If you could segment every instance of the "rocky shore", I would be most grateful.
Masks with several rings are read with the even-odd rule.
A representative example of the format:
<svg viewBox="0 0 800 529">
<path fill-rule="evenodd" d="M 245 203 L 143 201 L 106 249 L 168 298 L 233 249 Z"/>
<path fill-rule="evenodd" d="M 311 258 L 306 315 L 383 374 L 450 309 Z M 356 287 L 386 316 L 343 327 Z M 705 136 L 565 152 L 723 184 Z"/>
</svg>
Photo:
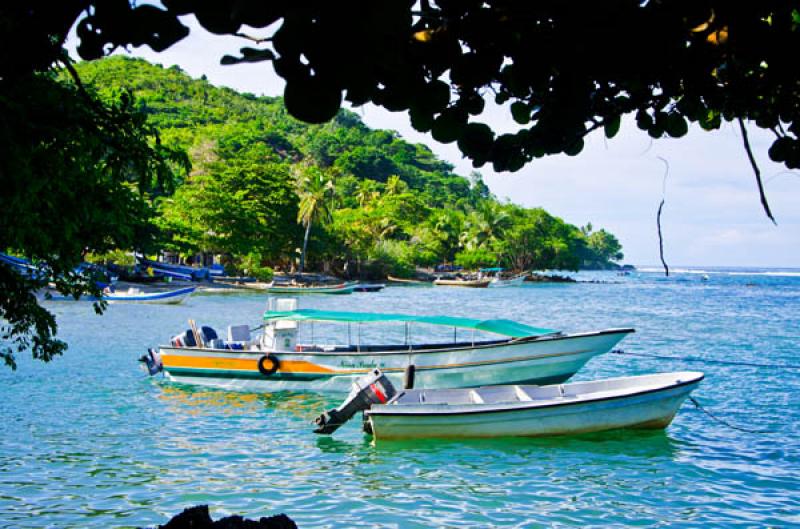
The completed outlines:
<svg viewBox="0 0 800 529">
<path fill-rule="evenodd" d="M 157 529 L 297 529 L 297 525 L 287 516 L 283 514 L 267 517 L 262 517 L 258 520 L 250 520 L 237 515 L 225 517 L 215 521 L 211 519 L 207 505 L 200 505 L 186 509 L 181 513 L 176 515 L 164 525 L 159 525 Z"/>
</svg>

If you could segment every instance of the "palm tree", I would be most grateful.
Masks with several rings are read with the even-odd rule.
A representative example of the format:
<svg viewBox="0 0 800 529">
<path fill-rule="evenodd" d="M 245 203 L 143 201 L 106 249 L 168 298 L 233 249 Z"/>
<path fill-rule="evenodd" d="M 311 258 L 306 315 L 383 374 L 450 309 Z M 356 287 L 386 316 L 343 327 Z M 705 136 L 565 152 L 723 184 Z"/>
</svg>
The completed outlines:
<svg viewBox="0 0 800 529">
<path fill-rule="evenodd" d="M 385 187 L 385 193 L 389 196 L 398 195 L 408 190 L 408 185 L 397 175 L 391 175 L 387 180 Z"/>
<path fill-rule="evenodd" d="M 306 250 L 312 224 L 316 221 L 331 220 L 332 206 L 331 201 L 334 189 L 333 179 L 317 166 L 306 166 L 301 169 L 297 179 L 297 194 L 299 199 L 298 214 L 297 218 L 298 222 L 305 226 L 305 231 L 299 266 L 299 274 L 304 272 Z"/>
<path fill-rule="evenodd" d="M 468 216 L 465 223 L 465 230 L 462 234 L 460 240 L 463 246 L 469 249 L 481 248 L 494 242 L 501 239 L 504 233 L 511 225 L 511 218 L 502 205 L 491 202 L 484 202 L 476 209 L 471 212 Z"/>
</svg>

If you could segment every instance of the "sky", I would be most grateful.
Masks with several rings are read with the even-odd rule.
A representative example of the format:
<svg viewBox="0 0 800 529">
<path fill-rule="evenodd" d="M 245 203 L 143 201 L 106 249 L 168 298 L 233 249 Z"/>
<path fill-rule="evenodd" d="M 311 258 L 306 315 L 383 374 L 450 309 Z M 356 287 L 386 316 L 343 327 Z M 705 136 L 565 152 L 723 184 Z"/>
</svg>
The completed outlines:
<svg viewBox="0 0 800 529">
<path fill-rule="evenodd" d="M 760 169 L 769 203 L 778 225 L 773 225 L 762 209 L 753 172 L 744 149 L 738 125 L 724 123 L 721 130 L 709 133 L 692 124 L 684 138 L 653 140 L 626 117 L 617 136 L 607 141 L 600 130 L 586 138 L 586 148 L 576 157 L 558 155 L 532 161 L 516 173 L 495 173 L 488 164 L 478 170 L 495 196 L 528 207 L 540 207 L 570 223 L 581 226 L 590 221 L 595 229 L 604 228 L 617 236 L 623 247 L 626 264 L 653 265 L 660 263 L 656 216 L 662 195 L 665 201 L 661 218 L 666 263 L 672 266 L 699 266 L 800 267 L 800 173 L 771 162 L 766 154 L 773 137 L 752 125 L 748 128 L 752 149 Z M 285 82 L 274 73 L 270 62 L 221 66 L 218 60 L 225 54 L 237 54 L 239 47 L 253 45 L 242 38 L 209 34 L 190 17 L 181 19 L 192 30 L 189 36 L 160 54 L 143 47 L 120 52 L 166 66 L 177 65 L 194 78 L 203 75 L 213 84 L 259 95 L 281 96 Z M 372 128 L 396 130 L 408 142 L 426 144 L 442 159 L 454 165 L 457 173 L 466 176 L 475 169 L 454 144 L 439 144 L 427 134 L 416 132 L 410 125 L 407 114 L 389 112 L 372 104 L 352 109 Z M 513 122 L 503 109 L 490 105 L 478 119 L 501 131 L 515 130 Z M 66 44 L 73 54 L 77 42 L 73 33 Z M 252 30 L 253 35 L 265 36 L 269 32 Z"/>
</svg>

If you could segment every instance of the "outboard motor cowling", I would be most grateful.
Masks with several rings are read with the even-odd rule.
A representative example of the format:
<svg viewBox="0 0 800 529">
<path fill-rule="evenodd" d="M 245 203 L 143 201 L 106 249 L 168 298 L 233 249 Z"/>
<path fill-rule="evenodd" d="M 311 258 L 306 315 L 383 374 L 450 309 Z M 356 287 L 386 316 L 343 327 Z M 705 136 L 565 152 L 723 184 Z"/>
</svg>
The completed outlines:
<svg viewBox="0 0 800 529">
<path fill-rule="evenodd" d="M 331 434 L 358 412 L 369 409 L 372 404 L 387 402 L 397 395 L 397 391 L 386 376 L 378 369 L 374 369 L 372 372 L 356 380 L 348 396 L 341 405 L 320 415 L 315 421 L 318 427 L 314 432 L 320 434 Z"/>
<path fill-rule="evenodd" d="M 163 370 L 163 365 L 160 353 L 154 349 L 150 348 L 146 354 L 139 358 L 139 361 L 144 363 L 148 371 L 149 375 L 152 376 Z"/>
</svg>

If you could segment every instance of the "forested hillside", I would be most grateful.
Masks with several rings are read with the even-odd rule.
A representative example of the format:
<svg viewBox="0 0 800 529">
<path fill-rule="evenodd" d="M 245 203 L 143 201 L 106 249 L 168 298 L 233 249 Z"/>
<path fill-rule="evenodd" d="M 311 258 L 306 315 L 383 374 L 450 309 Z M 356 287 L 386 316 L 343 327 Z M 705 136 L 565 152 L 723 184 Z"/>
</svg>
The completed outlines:
<svg viewBox="0 0 800 529">
<path fill-rule="evenodd" d="M 416 267 L 452 262 L 470 268 L 499 265 L 520 270 L 554 268 L 605 267 L 623 257 L 617 238 L 603 230 L 574 226 L 539 209 L 498 202 L 475 172 L 467 178 L 453 173 L 453 166 L 436 158 L 427 146 L 405 142 L 395 132 L 367 128 L 356 114 L 342 109 L 334 121 L 321 125 L 307 125 L 289 117 L 280 98 L 258 97 L 211 85 L 206 79 L 192 79 L 177 67 L 165 68 L 137 59 L 114 57 L 77 65 L 82 82 L 106 99 L 130 91 L 138 107 L 159 130 L 163 144 L 186 150 L 193 168 L 175 184 L 174 193 L 152 198 L 156 213 L 152 221 L 158 228 L 157 246 L 187 255 L 202 252 L 224 254 L 232 267 L 253 271 L 267 267 L 291 268 L 297 264 L 305 237 L 308 241 L 306 269 L 323 269 L 338 272 L 407 275 Z"/>
</svg>

